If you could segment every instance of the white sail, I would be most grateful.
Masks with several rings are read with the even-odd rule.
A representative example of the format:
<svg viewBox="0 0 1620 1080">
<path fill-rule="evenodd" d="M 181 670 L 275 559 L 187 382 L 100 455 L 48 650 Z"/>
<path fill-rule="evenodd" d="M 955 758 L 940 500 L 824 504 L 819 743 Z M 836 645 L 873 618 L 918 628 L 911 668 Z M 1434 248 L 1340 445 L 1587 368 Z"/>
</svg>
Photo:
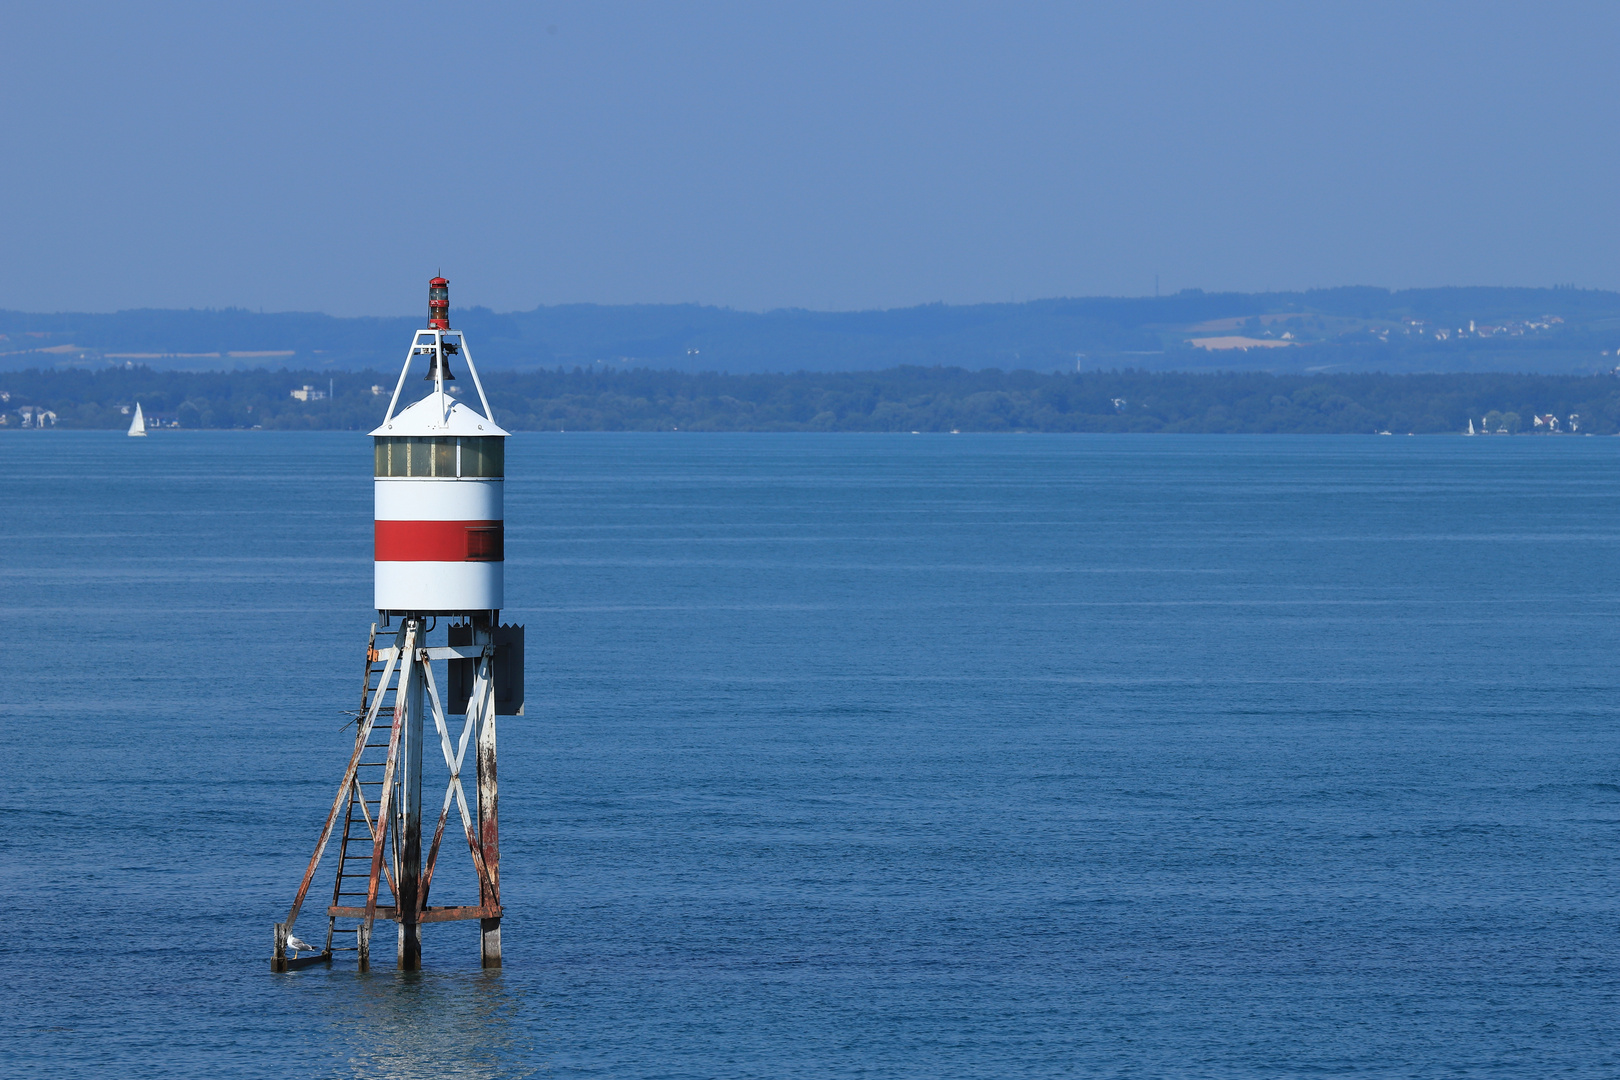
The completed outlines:
<svg viewBox="0 0 1620 1080">
<path fill-rule="evenodd" d="M 128 432 L 129 436 L 134 437 L 147 435 L 146 427 L 142 410 L 140 404 L 137 402 L 132 422 Z"/>
<path fill-rule="evenodd" d="M 1471 436 L 1476 434 L 1471 418 L 1469 420 L 1467 434 Z"/>
</svg>

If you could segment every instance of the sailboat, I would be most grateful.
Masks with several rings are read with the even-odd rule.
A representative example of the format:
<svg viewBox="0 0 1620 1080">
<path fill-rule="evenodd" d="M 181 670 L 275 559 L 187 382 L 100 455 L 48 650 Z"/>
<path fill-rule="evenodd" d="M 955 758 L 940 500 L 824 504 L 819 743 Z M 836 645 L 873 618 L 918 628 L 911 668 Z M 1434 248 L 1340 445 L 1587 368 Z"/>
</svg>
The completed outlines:
<svg viewBox="0 0 1620 1080">
<path fill-rule="evenodd" d="M 1476 434 L 1476 433 L 1470 417 L 1468 424 L 1468 429 L 1467 433 L 1470 437 Z"/>
<path fill-rule="evenodd" d="M 137 402 L 132 422 L 128 431 L 128 435 L 132 437 L 145 437 L 147 434 L 143 413 L 140 404 Z"/>
</svg>

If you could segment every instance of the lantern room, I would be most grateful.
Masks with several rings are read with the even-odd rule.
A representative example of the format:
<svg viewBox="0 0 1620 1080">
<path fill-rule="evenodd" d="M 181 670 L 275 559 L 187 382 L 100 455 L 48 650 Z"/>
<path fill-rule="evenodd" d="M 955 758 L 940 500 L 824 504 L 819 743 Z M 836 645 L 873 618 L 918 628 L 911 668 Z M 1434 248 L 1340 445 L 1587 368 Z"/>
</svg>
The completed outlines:
<svg viewBox="0 0 1620 1080">
<path fill-rule="evenodd" d="M 439 277 L 430 283 L 430 327 L 417 331 L 382 425 L 374 430 L 375 606 L 382 614 L 452 615 L 497 612 L 503 605 L 505 439 L 508 433 L 495 424 L 462 333 L 448 329 L 448 282 Z M 433 389 L 419 401 L 395 412 L 413 362 L 425 356 Z M 454 380 L 449 359 L 458 353 L 466 362 L 483 412 L 453 395 L 444 384 Z"/>
</svg>

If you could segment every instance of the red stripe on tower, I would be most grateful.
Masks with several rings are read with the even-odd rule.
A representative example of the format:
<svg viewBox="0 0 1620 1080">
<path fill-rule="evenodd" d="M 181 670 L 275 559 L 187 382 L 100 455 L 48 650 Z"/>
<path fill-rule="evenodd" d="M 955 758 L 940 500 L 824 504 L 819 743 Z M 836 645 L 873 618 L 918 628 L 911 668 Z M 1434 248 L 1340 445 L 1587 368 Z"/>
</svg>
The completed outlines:
<svg viewBox="0 0 1620 1080">
<path fill-rule="evenodd" d="M 496 562 L 504 560 L 504 524 L 498 520 L 454 521 L 414 521 L 376 520 L 375 525 L 375 560 L 381 562 Z"/>
</svg>

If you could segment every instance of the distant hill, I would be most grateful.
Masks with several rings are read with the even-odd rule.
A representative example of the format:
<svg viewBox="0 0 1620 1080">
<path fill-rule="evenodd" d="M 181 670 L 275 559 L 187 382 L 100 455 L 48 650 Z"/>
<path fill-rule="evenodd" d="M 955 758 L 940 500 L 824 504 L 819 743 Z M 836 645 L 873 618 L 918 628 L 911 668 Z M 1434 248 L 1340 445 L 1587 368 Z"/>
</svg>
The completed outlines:
<svg viewBox="0 0 1620 1080">
<path fill-rule="evenodd" d="M 880 370 L 905 365 L 1047 371 L 1104 370 L 1327 372 L 1502 372 L 1591 373 L 1610 370 L 1620 362 L 1620 293 L 1568 288 L 1451 288 L 1407 290 L 1349 287 L 1288 293 L 1204 293 L 1193 289 L 1162 298 L 1084 298 L 854 312 L 787 310 L 757 313 L 694 305 L 562 305 L 504 314 L 475 307 L 453 311 L 455 325 L 468 331 L 480 367 L 496 370 L 644 368 L 741 373 Z M 352 318 L 228 309 L 77 314 L 0 313 L 0 369 L 145 365 L 160 370 L 236 370 L 262 367 L 333 371 L 397 366 L 417 318 Z"/>
</svg>

